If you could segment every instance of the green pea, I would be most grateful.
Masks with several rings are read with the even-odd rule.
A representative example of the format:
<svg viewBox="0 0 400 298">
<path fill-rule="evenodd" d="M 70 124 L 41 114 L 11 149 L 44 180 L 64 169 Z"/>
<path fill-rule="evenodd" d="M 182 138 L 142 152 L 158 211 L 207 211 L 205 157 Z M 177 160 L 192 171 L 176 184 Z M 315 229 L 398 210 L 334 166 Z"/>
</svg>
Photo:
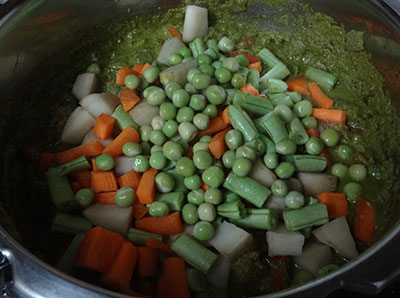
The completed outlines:
<svg viewBox="0 0 400 298">
<path fill-rule="evenodd" d="M 102 154 L 95 158 L 95 164 L 99 170 L 104 171 L 108 171 L 114 168 L 115 164 L 114 159 L 111 155 L 107 154 Z"/>
<path fill-rule="evenodd" d="M 217 61 L 219 60 L 215 61 L 211 64 L 215 69 L 218 69 L 222 67 L 222 61 Z M 214 74 L 215 76 L 215 73 Z"/>
<path fill-rule="evenodd" d="M 75 195 L 75 199 L 81 207 L 88 207 L 93 201 L 95 194 L 93 190 L 86 188 L 81 188 Z"/>
<path fill-rule="evenodd" d="M 191 83 L 192 83 L 194 87 L 198 90 L 204 89 L 206 88 L 210 85 L 211 81 L 211 76 L 208 74 L 202 73 L 201 73 L 194 75 L 194 76 Z"/>
<path fill-rule="evenodd" d="M 240 177 L 246 177 L 251 170 L 252 168 L 252 161 L 248 159 L 243 157 L 238 157 L 240 158 L 236 158 L 233 163 L 232 168 L 233 173 Z"/>
<path fill-rule="evenodd" d="M 339 163 L 337 163 L 333 165 L 331 169 L 331 174 L 338 177 L 339 178 L 344 178 L 347 174 L 349 168 L 347 167 L 349 166 Z"/>
<path fill-rule="evenodd" d="M 203 203 L 199 205 L 198 210 L 199 219 L 205 221 L 209 221 L 209 222 L 213 221 L 216 217 L 216 211 L 215 206 L 209 203 Z"/>
<path fill-rule="evenodd" d="M 121 207 L 125 207 L 132 206 L 136 198 L 136 194 L 133 188 L 132 188 L 128 186 L 123 186 L 125 187 L 121 187 L 115 194 L 115 195 L 114 199 L 117 206 Z"/>
<path fill-rule="evenodd" d="M 230 58 L 226 58 L 223 62 L 223 67 L 227 68 L 229 71 L 233 73 L 238 71 L 240 66 L 238 62 L 235 58 L 229 57 Z"/>
<path fill-rule="evenodd" d="M 187 177 L 184 178 L 184 184 L 189 190 L 193 190 L 198 189 L 201 187 L 201 182 L 202 184 L 201 178 L 199 175 L 195 174 L 194 175 Z"/>
<path fill-rule="evenodd" d="M 351 165 L 348 171 L 350 178 L 351 178 L 356 181 L 364 181 L 367 175 L 367 170 L 365 166 L 361 164 L 354 164 L 356 165 Z"/>
<path fill-rule="evenodd" d="M 312 105 L 310 101 L 308 100 L 302 100 L 300 101 L 294 105 L 293 110 L 296 116 L 300 118 L 307 117 L 311 115 L 312 111 Z"/>
<path fill-rule="evenodd" d="M 218 53 L 217 49 L 215 49 L 208 47 L 208 48 L 204 53 L 211 57 L 212 60 L 214 60 L 218 59 Z"/>
<path fill-rule="evenodd" d="M 172 137 L 176 135 L 178 131 L 178 128 L 179 124 L 174 120 L 168 120 L 163 126 L 162 131 L 166 137 Z"/>
<path fill-rule="evenodd" d="M 155 201 L 157 202 L 153 202 L 149 207 L 149 214 L 152 216 L 158 217 L 162 217 L 168 215 L 169 211 L 168 205 L 164 202 L 160 201 Z"/>
<path fill-rule="evenodd" d="M 313 117 L 309 116 L 302 119 L 302 123 L 304 127 L 306 130 L 311 129 L 316 129 L 318 125 L 317 120 Z"/>
<path fill-rule="evenodd" d="M 168 63 L 171 65 L 176 65 L 182 63 L 183 57 L 179 54 L 171 54 L 168 58 Z"/>
<path fill-rule="evenodd" d="M 166 96 L 170 99 L 172 99 L 173 95 L 174 92 L 183 88 L 176 82 L 170 82 L 166 84 L 165 89 Z"/>
<path fill-rule="evenodd" d="M 207 189 L 204 194 L 204 200 L 206 203 L 210 203 L 214 205 L 218 205 L 222 202 L 223 198 L 223 194 L 222 191 L 217 188 L 211 187 Z"/>
<path fill-rule="evenodd" d="M 290 123 L 290 122 L 293 118 L 293 114 L 292 110 L 286 105 L 280 104 L 274 108 L 274 111 L 278 116 L 284 123 Z"/>
<path fill-rule="evenodd" d="M 153 130 L 150 134 L 150 142 L 154 143 L 153 144 L 162 146 L 165 142 L 166 141 L 166 137 L 161 130 Z"/>
<path fill-rule="evenodd" d="M 255 161 L 257 157 L 256 152 L 253 148 L 244 145 L 239 147 L 238 147 L 236 151 L 236 158 L 244 157 L 252 161 Z"/>
<path fill-rule="evenodd" d="M 181 138 L 185 141 L 189 142 L 193 140 L 196 137 L 198 130 L 192 123 L 188 122 L 182 122 L 184 123 L 180 123 L 178 127 L 178 131 Z"/>
<path fill-rule="evenodd" d="M 99 75 L 101 72 L 101 70 L 98 64 L 96 63 L 92 63 L 94 64 L 89 65 L 87 69 L 87 72 L 93 73 L 97 75 Z"/>
<path fill-rule="evenodd" d="M 159 112 L 160 117 L 164 120 L 171 120 L 175 119 L 177 113 L 177 109 L 175 105 L 173 103 L 169 102 L 165 102 L 160 105 Z"/>
<path fill-rule="evenodd" d="M 203 110 L 206 106 L 206 99 L 203 95 L 199 94 L 193 94 L 190 99 L 189 105 L 192 109 L 196 111 L 199 111 Z"/>
<path fill-rule="evenodd" d="M 210 77 L 214 77 L 215 69 L 213 66 L 209 65 L 201 65 L 200 67 L 199 65 L 199 70 L 203 73 L 210 75 Z"/>
<path fill-rule="evenodd" d="M 291 177 L 294 173 L 295 172 L 295 168 L 294 165 L 289 162 L 282 162 L 275 168 L 275 172 L 278 177 L 282 179 L 287 179 Z"/>
<path fill-rule="evenodd" d="M 324 147 L 323 142 L 318 138 L 314 137 L 310 137 L 306 143 L 305 145 L 306 151 L 308 154 L 313 155 L 317 155 L 322 152 L 322 151 Z"/>
<path fill-rule="evenodd" d="M 209 55 L 205 54 L 200 54 L 197 58 L 198 65 L 210 65 L 212 61 L 211 57 Z"/>
<path fill-rule="evenodd" d="M 225 101 L 226 97 L 226 94 L 225 89 L 217 85 L 210 85 L 206 90 L 206 96 L 210 103 L 217 105 L 221 104 Z"/>
<path fill-rule="evenodd" d="M 327 275 L 339 269 L 339 267 L 337 265 L 333 264 L 329 264 L 319 269 L 316 275 L 317 278 L 322 277 Z"/>
<path fill-rule="evenodd" d="M 297 147 L 295 143 L 291 140 L 289 139 L 285 139 L 276 143 L 275 148 L 276 152 L 283 155 L 291 155 L 296 153 Z"/>
<path fill-rule="evenodd" d="M 173 141 L 167 141 L 163 146 L 163 152 L 166 158 L 172 161 L 176 161 L 180 159 L 181 158 L 183 154 L 183 150 L 182 146 L 178 143 Z"/>
<path fill-rule="evenodd" d="M 193 154 L 193 160 L 195 167 L 201 170 L 204 170 L 208 168 L 212 165 L 213 159 L 209 152 L 203 151 L 198 151 Z"/>
<path fill-rule="evenodd" d="M 186 122 L 190 122 L 193 120 L 194 116 L 194 110 L 187 106 L 179 109 L 176 117 L 176 121 L 179 123 Z"/>
<path fill-rule="evenodd" d="M 299 271 L 295 274 L 293 279 L 294 283 L 299 284 L 304 284 L 314 279 L 313 275 L 307 271 L 302 270 L 300 271 Z"/>
<path fill-rule="evenodd" d="M 201 142 L 197 142 L 193 147 L 193 153 L 196 153 L 198 151 L 205 151 L 209 152 L 209 146 L 208 148 L 209 143 Z"/>
<path fill-rule="evenodd" d="M 140 81 L 140 85 L 139 89 L 143 90 L 147 88 L 147 86 L 148 88 L 150 84 L 149 83 L 143 76 L 141 76 L 139 77 Z"/>
<path fill-rule="evenodd" d="M 189 93 L 185 90 L 183 89 L 179 89 L 174 92 L 172 97 L 172 101 L 175 106 L 179 108 L 186 106 L 189 103 L 190 97 Z"/>
<path fill-rule="evenodd" d="M 133 157 L 142 153 L 142 148 L 140 145 L 140 144 L 133 142 L 128 142 L 124 144 L 122 150 L 123 154 L 128 157 Z"/>
<path fill-rule="evenodd" d="M 241 66 L 247 68 L 249 65 L 249 61 L 247 57 L 245 55 L 241 54 L 239 56 L 238 54 L 235 58 L 238 62 L 240 65 Z"/>
<path fill-rule="evenodd" d="M 185 58 L 190 57 L 192 57 L 192 53 L 190 49 L 185 46 L 181 47 L 178 53 L 183 57 Z"/>
<path fill-rule="evenodd" d="M 249 142 L 246 142 L 244 145 L 253 149 L 255 152 L 257 156 L 262 156 L 266 151 L 266 146 L 264 142 L 261 139 L 257 138 Z"/>
<path fill-rule="evenodd" d="M 203 113 L 197 113 L 193 118 L 193 124 L 200 130 L 204 130 L 208 127 L 210 119 L 209 116 Z"/>
<path fill-rule="evenodd" d="M 348 145 L 343 144 L 338 147 L 337 152 L 340 158 L 345 159 L 343 160 L 348 160 L 352 158 L 353 154 L 353 152 L 352 148 Z"/>
<path fill-rule="evenodd" d="M 232 76 L 231 83 L 234 88 L 235 88 L 239 89 L 243 87 L 246 83 L 245 79 L 242 74 L 236 73 Z"/>
<path fill-rule="evenodd" d="M 286 207 L 293 209 L 298 209 L 304 206 L 305 201 L 304 198 L 303 194 L 297 191 L 291 191 L 286 195 L 285 199 L 285 203 Z"/>
<path fill-rule="evenodd" d="M 202 174 L 202 179 L 206 185 L 210 186 L 211 187 L 218 187 L 223 184 L 224 178 L 224 173 L 222 169 L 220 167 L 216 166 L 211 166 L 206 169 Z"/>
<path fill-rule="evenodd" d="M 184 88 L 188 93 L 192 95 L 192 94 L 196 94 L 198 92 L 191 83 L 186 83 L 184 87 Z"/>
<path fill-rule="evenodd" d="M 359 184 L 354 182 L 350 182 L 345 185 L 343 189 L 343 193 L 346 195 L 348 200 L 353 203 L 357 201 L 360 196 L 361 198 L 362 192 L 362 186 Z"/>
<path fill-rule="evenodd" d="M 153 168 L 159 170 L 163 169 L 167 164 L 167 159 L 162 151 L 158 151 L 152 153 L 149 160 L 149 165 Z"/>
<path fill-rule="evenodd" d="M 198 212 L 198 208 L 195 204 L 191 203 L 188 203 L 184 205 L 181 212 L 182 216 L 184 222 L 191 225 L 195 224 L 199 219 Z"/>
<path fill-rule="evenodd" d="M 236 150 L 238 148 L 243 145 L 243 137 L 240 131 L 236 130 L 237 129 L 232 129 L 227 132 L 225 136 L 225 142 L 228 148 L 232 150 Z"/>
<path fill-rule="evenodd" d="M 228 169 L 232 169 L 234 161 L 236 157 L 235 156 L 235 152 L 232 150 L 228 150 L 223 154 L 222 159 L 222 160 L 224 167 Z"/>
<path fill-rule="evenodd" d="M 158 145 L 154 145 L 151 147 L 150 154 L 152 154 L 156 152 L 162 152 L 162 146 Z"/>
<path fill-rule="evenodd" d="M 190 158 L 186 157 L 183 157 L 179 159 L 176 164 L 175 169 L 178 174 L 185 177 L 189 177 L 195 174 L 195 167 L 193 162 Z"/>
<path fill-rule="evenodd" d="M 161 130 L 163 126 L 165 123 L 165 121 L 161 118 L 162 117 L 158 115 L 154 117 L 153 118 L 151 122 L 151 125 L 153 130 Z M 151 133 L 150 131 L 150 135 L 151 137 Z"/>
<path fill-rule="evenodd" d="M 193 84 L 193 79 L 195 75 L 203 73 L 197 68 L 193 68 L 188 71 L 187 78 L 188 82 L 189 82 Z"/>
<path fill-rule="evenodd" d="M 284 180 L 278 179 L 272 183 L 271 188 L 272 194 L 277 197 L 285 197 L 288 193 L 288 187 L 287 183 Z"/>
<path fill-rule="evenodd" d="M 144 125 L 139 128 L 140 137 L 141 141 L 144 142 L 148 142 L 150 139 L 150 134 L 152 130 L 152 127 L 148 125 Z"/>
<path fill-rule="evenodd" d="M 218 160 L 215 160 L 213 165 L 218 167 L 223 170 L 224 170 L 224 167 L 222 161 L 220 159 L 216 159 Z"/>
<path fill-rule="evenodd" d="M 192 203 L 198 206 L 199 205 L 203 203 L 204 203 L 204 192 L 202 189 L 198 189 L 196 190 L 192 190 L 192 191 L 188 193 L 187 197 L 187 201 L 190 203 Z"/>
<path fill-rule="evenodd" d="M 232 40 L 225 36 L 219 40 L 218 45 L 219 50 L 223 51 L 222 52 L 230 54 L 233 50 L 235 45 L 234 44 Z"/>
<path fill-rule="evenodd" d="M 272 152 L 273 153 L 267 153 L 264 157 L 264 164 L 265 164 L 267 168 L 271 169 L 275 169 L 278 165 L 279 163 L 278 159 L 278 155 L 276 153 Z"/>
<path fill-rule="evenodd" d="M 183 155 L 186 155 L 187 154 L 190 147 L 188 143 L 189 142 L 187 142 L 182 139 L 178 139 L 176 142 L 182 146 L 183 150 Z"/>
<path fill-rule="evenodd" d="M 331 128 L 327 128 L 321 133 L 320 138 L 327 147 L 333 147 L 337 145 L 339 141 L 339 135 L 337 131 Z"/>
<path fill-rule="evenodd" d="M 140 85 L 140 79 L 135 75 L 127 75 L 125 79 L 125 86 L 130 89 L 135 89 L 139 87 Z"/>
<path fill-rule="evenodd" d="M 215 228 L 214 227 L 210 222 L 204 221 L 200 221 L 195 224 L 193 231 L 194 237 L 201 241 L 206 241 L 211 240 L 214 236 L 215 232 Z"/>
<path fill-rule="evenodd" d="M 232 77 L 232 75 L 230 71 L 226 68 L 222 66 L 221 67 L 217 68 L 214 73 L 215 77 L 216 78 L 218 82 L 222 83 L 226 83 L 230 81 Z M 222 63 L 220 64 L 222 65 Z"/>
<path fill-rule="evenodd" d="M 148 87 L 145 89 L 144 89 L 143 93 L 143 97 L 146 98 L 147 98 L 152 90 L 155 90 L 159 88 L 160 87 L 154 86 L 150 86 Z"/>
<path fill-rule="evenodd" d="M 133 158 L 133 160 L 132 165 L 134 170 L 137 172 L 145 172 L 149 167 L 149 163 L 148 158 L 142 155 L 138 155 Z"/>
<path fill-rule="evenodd" d="M 143 77 L 145 78 L 148 83 L 152 83 L 156 81 L 159 75 L 159 69 L 157 68 L 158 67 L 153 65 L 149 67 L 143 72 Z"/>
<path fill-rule="evenodd" d="M 199 141 L 199 142 L 210 143 L 212 139 L 212 137 L 208 135 L 205 135 L 201 137 Z"/>
<path fill-rule="evenodd" d="M 212 104 L 208 104 L 203 111 L 204 114 L 208 115 L 211 119 L 217 116 L 218 111 L 216 106 Z"/>
<path fill-rule="evenodd" d="M 165 172 L 161 172 L 157 174 L 155 178 L 155 184 L 158 191 L 162 193 L 168 193 L 172 191 L 175 187 L 175 181 L 172 175 L 169 174 Z"/>
</svg>

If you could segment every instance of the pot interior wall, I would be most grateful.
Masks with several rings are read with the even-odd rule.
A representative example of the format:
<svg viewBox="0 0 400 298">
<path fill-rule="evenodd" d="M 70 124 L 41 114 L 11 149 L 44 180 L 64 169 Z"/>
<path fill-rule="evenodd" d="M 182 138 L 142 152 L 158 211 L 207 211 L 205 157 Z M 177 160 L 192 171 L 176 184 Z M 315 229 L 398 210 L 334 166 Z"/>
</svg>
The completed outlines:
<svg viewBox="0 0 400 298">
<path fill-rule="evenodd" d="M 88 51 L 102 41 L 101 34 L 92 29 L 95 24 L 106 22 L 115 22 L 142 14 L 149 14 L 165 10 L 176 5 L 178 1 L 139 1 L 133 0 L 113 1 L 103 0 L 81 1 L 69 1 L 33 0 L 27 2 L 0 30 L 0 88 L 1 92 L 0 113 L 0 170 L 1 195 L 0 208 L 0 223 L 8 232 L 32 252 L 52 264 L 62 252 L 57 250 L 68 239 L 50 233 L 50 227 L 55 210 L 50 200 L 38 160 L 41 150 L 52 150 L 51 144 L 58 144 L 61 129 L 60 124 L 77 104 L 70 93 L 76 75 L 84 71 L 83 66 L 91 64 Z M 388 16 L 378 10 L 374 3 L 358 0 L 350 2 L 344 1 L 311 1 L 310 4 L 320 10 L 328 12 L 348 27 L 366 32 L 366 48 L 370 51 L 377 66 L 384 76 L 393 98 L 400 98 L 400 88 L 398 71 L 400 66 L 399 29 Z M 273 28 L 290 31 L 280 20 L 283 13 L 295 21 L 297 13 L 301 13 L 301 6 L 294 6 L 288 11 L 280 11 L 268 5 L 262 6 L 257 4 L 249 7 L 249 18 L 259 17 L 264 14 L 261 29 Z M 392 203 L 392 217 L 387 222 L 388 228 L 397 221 L 398 200 L 394 197 Z M 399 101 L 394 101 L 395 106 L 399 106 Z"/>
</svg>

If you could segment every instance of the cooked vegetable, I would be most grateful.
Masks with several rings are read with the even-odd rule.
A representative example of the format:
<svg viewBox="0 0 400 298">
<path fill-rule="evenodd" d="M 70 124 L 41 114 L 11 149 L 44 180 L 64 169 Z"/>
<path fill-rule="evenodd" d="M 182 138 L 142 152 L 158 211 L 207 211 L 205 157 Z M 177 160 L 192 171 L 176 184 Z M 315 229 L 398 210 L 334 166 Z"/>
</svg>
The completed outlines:
<svg viewBox="0 0 400 298">
<path fill-rule="evenodd" d="M 147 232 L 137 229 L 130 227 L 126 235 L 126 239 L 138 246 L 142 246 L 147 245 L 147 241 L 151 238 L 155 239 L 159 241 L 162 241 L 162 236 L 157 234 Z"/>
<path fill-rule="evenodd" d="M 119 98 L 112 94 L 108 93 L 94 93 L 96 94 L 91 94 L 87 96 L 80 100 L 79 104 L 89 112 L 93 117 L 97 118 L 103 113 L 110 115 L 116 107 L 120 102 Z"/>
<path fill-rule="evenodd" d="M 88 95 L 94 93 L 97 89 L 98 81 L 95 74 L 91 73 L 87 72 L 89 73 L 85 73 L 78 75 L 75 81 L 72 89 L 72 93 L 75 97 L 76 99 L 80 100 L 87 96 Z"/>
<path fill-rule="evenodd" d="M 302 269 L 307 271 L 311 273 L 316 277 L 318 270 L 325 266 L 333 263 L 333 257 L 332 259 L 331 249 L 327 246 L 323 244 L 317 243 L 312 243 L 304 245 L 303 252 L 301 256 L 296 256 L 294 259 L 295 263 Z"/>
<path fill-rule="evenodd" d="M 368 201 L 364 199 L 360 198 L 357 202 L 356 213 L 354 220 L 354 234 L 355 238 L 365 243 L 369 243 L 372 242 L 374 236 L 375 224 L 374 210 Z"/>
<path fill-rule="evenodd" d="M 183 33 L 183 41 L 187 43 L 192 41 L 198 37 L 202 37 L 206 35 L 208 31 L 208 13 L 207 9 L 198 6 L 192 5 L 188 5 L 186 8 Z"/>
<path fill-rule="evenodd" d="M 252 166 L 252 169 L 248 175 L 248 177 L 253 179 L 264 186 L 268 188 L 270 188 L 273 183 L 277 178 L 274 172 L 273 172 L 267 168 L 261 159 L 256 159 Z"/>
<path fill-rule="evenodd" d="M 267 231 L 266 235 L 267 239 L 268 247 L 268 254 L 270 257 L 277 256 L 288 256 L 286 255 L 295 256 L 300 256 L 302 253 L 302 249 L 305 241 L 305 237 L 299 232 L 294 232 L 286 230 L 283 226 L 275 230 Z"/>
<path fill-rule="evenodd" d="M 312 111 L 312 116 L 318 120 L 319 120 L 324 123 L 330 123 L 338 125 L 345 125 L 346 121 L 346 112 L 341 110 L 325 109 L 319 109 L 313 108 Z"/>
<path fill-rule="evenodd" d="M 94 129 L 91 129 L 86 135 L 83 140 L 81 144 L 85 144 L 90 143 L 96 141 L 102 145 L 103 147 L 107 147 L 113 140 L 112 136 L 104 140 L 97 138 L 94 134 Z"/>
<path fill-rule="evenodd" d="M 81 107 L 77 107 L 69 117 L 64 127 L 63 131 L 61 135 L 61 141 L 68 144 L 75 145 L 79 144 L 84 138 L 90 129 L 92 129 L 96 121 L 94 117 L 89 114 L 85 109 Z"/>
<path fill-rule="evenodd" d="M 60 176 L 58 173 L 57 168 L 50 168 L 46 174 L 46 178 L 47 184 L 49 188 L 51 198 L 56 207 L 61 210 L 66 211 L 72 210 L 77 205 L 74 194 L 71 188 L 68 180 L 66 176 Z"/>
<path fill-rule="evenodd" d="M 308 227 L 325 224 L 329 221 L 328 216 L 328 212 L 326 206 L 320 203 L 319 204 L 309 205 L 299 209 L 290 210 L 283 213 L 283 217 L 286 228 L 290 231 L 294 231 L 302 229 Z"/>
<path fill-rule="evenodd" d="M 163 217 L 157 217 L 151 216 L 142 218 L 135 221 L 136 228 L 149 232 L 159 234 L 165 235 L 178 234 L 182 232 L 183 230 L 182 224 L 179 212 L 175 212 Z"/>
<path fill-rule="evenodd" d="M 129 114 L 131 117 L 139 126 L 150 125 L 152 120 L 155 116 L 159 115 L 159 107 L 157 106 L 150 105 L 147 100 L 143 99 L 131 110 L 130 109 Z"/>
<path fill-rule="evenodd" d="M 305 76 L 311 80 L 316 82 L 322 87 L 329 91 L 330 90 L 334 87 L 337 81 L 337 77 L 329 73 L 319 69 L 309 66 L 305 72 Z"/>
<path fill-rule="evenodd" d="M 339 193 L 324 192 L 316 196 L 316 197 L 320 202 L 325 204 L 327 206 L 328 210 L 329 219 L 332 219 L 343 216 L 348 215 L 349 211 L 348 205 L 345 194 Z"/>
<path fill-rule="evenodd" d="M 102 153 L 104 154 L 108 154 L 114 157 L 122 154 L 124 144 L 128 142 L 139 142 L 139 136 L 137 131 L 133 128 L 129 126 L 127 126 L 113 141 L 110 145 L 105 148 L 104 149 Z"/>
<path fill-rule="evenodd" d="M 79 248 L 85 236 L 85 234 L 81 233 L 80 234 L 76 234 L 61 257 L 57 263 L 55 267 L 61 271 L 66 272 L 64 273 L 72 274 L 74 273 L 75 269 L 72 263 L 75 258 Z"/>
<path fill-rule="evenodd" d="M 138 256 L 137 265 L 135 270 L 137 273 L 139 277 L 143 277 L 154 276 L 156 270 L 158 253 L 156 249 L 147 247 L 137 247 L 138 252 Z"/>
<path fill-rule="evenodd" d="M 229 259 L 221 255 L 218 255 L 218 257 L 214 264 L 210 270 L 207 275 L 207 279 L 211 286 L 224 289 L 227 288 L 228 284 L 230 268 L 230 263 Z"/>
<path fill-rule="evenodd" d="M 326 96 L 320 89 L 317 83 L 311 82 L 312 83 L 308 83 L 308 88 L 310 91 L 312 99 L 314 102 L 315 103 L 322 108 L 329 109 L 333 106 L 334 102 L 334 101 Z"/>
<path fill-rule="evenodd" d="M 85 233 L 92 227 L 92 223 L 90 222 L 85 218 L 77 216 L 70 215 L 65 213 L 57 213 L 53 220 L 51 230 L 54 232 L 73 235 L 81 233 Z"/>
<path fill-rule="evenodd" d="M 298 172 L 298 178 L 301 182 L 304 188 L 304 194 L 307 196 L 315 196 L 320 194 L 324 192 L 332 192 L 336 190 L 337 186 L 337 177 L 329 174 L 321 173 L 316 173 Z"/>
<path fill-rule="evenodd" d="M 160 73 L 160 79 L 161 83 L 165 86 L 170 82 L 176 82 L 182 86 L 184 86 L 187 82 L 187 76 L 190 69 L 198 67 L 197 66 L 197 59 L 196 61 L 195 59 L 190 61 L 173 66 L 170 67 L 166 69 Z"/>
<path fill-rule="evenodd" d="M 274 210 L 270 209 L 257 209 L 249 208 L 246 210 L 246 214 L 243 218 L 237 219 L 230 219 L 230 222 L 234 223 L 237 226 L 245 228 L 252 229 L 272 230 L 277 226 L 278 222 L 278 214 Z"/>
</svg>

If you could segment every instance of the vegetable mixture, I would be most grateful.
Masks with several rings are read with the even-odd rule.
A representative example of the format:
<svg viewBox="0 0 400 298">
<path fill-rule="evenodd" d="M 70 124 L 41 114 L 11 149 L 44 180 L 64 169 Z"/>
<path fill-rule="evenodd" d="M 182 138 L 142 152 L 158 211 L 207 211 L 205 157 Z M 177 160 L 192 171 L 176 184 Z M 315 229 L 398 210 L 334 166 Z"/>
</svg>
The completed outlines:
<svg viewBox="0 0 400 298">
<path fill-rule="evenodd" d="M 103 75 L 100 65 L 94 63 L 76 78 L 71 92 L 80 103 L 69 117 L 63 129 L 61 140 L 71 148 L 57 153 L 41 153 L 51 197 L 58 211 L 53 222 L 52 231 L 73 235 L 72 241 L 57 265 L 59 269 L 124 294 L 158 297 L 239 297 L 274 292 L 293 285 L 300 285 L 334 271 L 341 265 L 357 257 L 362 243 L 367 245 L 373 243 L 376 223 L 374 207 L 364 196 L 364 185 L 371 171 L 362 160 L 362 154 L 349 144 L 343 136 L 347 129 L 346 112 L 332 95 L 340 84 L 338 76 L 318 67 L 307 66 L 304 73 L 294 75 L 276 53 L 265 47 L 258 51 L 238 45 L 225 32 L 212 39 L 209 32 L 209 16 L 206 8 L 187 5 L 182 32 L 176 27 L 167 27 L 170 36 L 163 44 L 157 59 L 120 67 L 106 87 L 117 92 L 97 93 Z"/>
</svg>

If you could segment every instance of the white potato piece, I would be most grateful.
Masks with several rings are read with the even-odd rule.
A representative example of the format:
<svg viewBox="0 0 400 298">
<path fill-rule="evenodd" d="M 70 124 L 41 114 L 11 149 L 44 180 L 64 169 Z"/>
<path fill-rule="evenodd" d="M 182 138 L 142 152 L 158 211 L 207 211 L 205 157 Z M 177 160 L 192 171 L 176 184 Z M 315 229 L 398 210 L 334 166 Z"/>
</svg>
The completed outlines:
<svg viewBox="0 0 400 298">
<path fill-rule="evenodd" d="M 184 86 L 187 82 L 187 75 L 190 69 L 195 68 L 197 68 L 198 64 L 197 63 L 197 59 L 193 59 L 193 60 L 173 66 L 170 67 L 166 69 L 160 73 L 160 82 L 165 86 L 168 82 L 172 82 L 173 81 L 178 83 L 182 86 Z"/>
<path fill-rule="evenodd" d="M 218 255 L 217 259 L 207 274 L 207 279 L 210 285 L 216 288 L 220 288 L 225 289 L 227 286 L 229 278 L 230 263 L 229 259 L 225 257 L 222 255 Z"/>
<path fill-rule="evenodd" d="M 87 208 L 82 212 L 85 217 L 96 226 L 100 226 L 106 229 L 120 234 L 124 237 L 132 223 L 132 207 L 119 207 L 116 205 L 95 203 Z"/>
<path fill-rule="evenodd" d="M 122 176 L 133 169 L 132 162 L 133 164 L 133 157 L 121 156 L 117 156 L 119 157 L 114 158 L 115 164 L 115 168 L 114 166 L 116 176 L 118 177 Z"/>
<path fill-rule="evenodd" d="M 175 37 L 166 40 L 163 44 L 158 56 L 157 61 L 164 64 L 170 65 L 168 59 L 170 55 L 178 53 L 181 48 L 185 46 L 185 44 L 179 39 Z"/>
<path fill-rule="evenodd" d="M 148 103 L 145 99 L 142 99 L 129 113 L 133 120 L 140 126 L 146 125 L 150 125 L 152 120 L 155 116 L 159 115 L 159 106 L 153 106 Z"/>
<path fill-rule="evenodd" d="M 184 24 L 183 34 L 182 38 L 185 43 L 190 42 L 197 38 L 197 37 L 201 37 L 205 36 L 208 32 L 208 9 L 193 5 L 187 5 L 186 10 Z"/>
<path fill-rule="evenodd" d="M 96 75 L 93 73 L 85 73 L 78 75 L 75 81 L 72 89 L 72 93 L 76 99 L 80 100 L 87 96 L 88 95 L 93 93 L 97 91 L 98 81 Z"/>
<path fill-rule="evenodd" d="M 110 115 L 113 111 L 120 103 L 120 99 L 116 96 L 110 93 L 95 93 L 87 96 L 80 100 L 79 104 L 87 110 L 91 115 L 97 119 L 101 113 Z"/>
<path fill-rule="evenodd" d="M 283 197 L 278 197 L 271 195 L 267 200 L 264 205 L 263 208 L 267 208 L 275 210 L 280 214 L 284 211 L 286 207 L 285 202 L 285 198 Z"/>
<path fill-rule="evenodd" d="M 83 140 L 82 143 L 82 144 L 86 144 L 94 141 L 98 141 L 103 147 L 107 147 L 113 140 L 111 137 L 103 140 L 98 138 L 94 135 L 94 129 L 91 129 L 86 135 Z"/>
<path fill-rule="evenodd" d="M 224 221 L 223 223 L 219 225 L 213 238 L 209 242 L 213 247 L 223 255 L 232 260 L 252 249 L 253 243 L 253 238 L 251 234 L 233 224 Z"/>
<path fill-rule="evenodd" d="M 330 248 L 324 244 L 318 243 L 311 243 L 304 246 L 302 255 L 294 257 L 294 261 L 300 268 L 310 272 L 315 276 L 316 276 L 319 269 L 325 266 L 333 263 L 333 259 Z"/>
<path fill-rule="evenodd" d="M 261 159 L 258 159 L 253 163 L 251 172 L 247 176 L 255 180 L 264 186 L 268 188 L 270 188 L 272 184 L 277 178 L 277 177 L 274 172 L 267 168 L 264 163 Z"/>
<path fill-rule="evenodd" d="M 284 256 L 288 255 L 293 256 L 300 256 L 302 253 L 302 249 L 304 244 L 305 238 L 303 234 L 297 231 L 293 232 L 291 231 L 287 231 L 284 226 L 274 231 L 267 231 L 266 235 L 268 246 L 268 253 L 270 257 L 277 256 Z"/>
<path fill-rule="evenodd" d="M 298 172 L 298 178 L 301 182 L 303 186 L 305 196 L 316 196 L 324 192 L 332 192 L 336 190 L 337 186 L 337 178 L 336 176 L 324 173 L 318 173 Z"/>
<path fill-rule="evenodd" d="M 351 260 L 358 256 L 358 252 L 356 248 L 355 242 L 352 236 L 347 220 L 345 216 L 340 217 L 335 219 L 316 229 L 312 232 L 316 237 L 319 241 L 333 248 L 346 258 Z"/>
<path fill-rule="evenodd" d="M 63 129 L 61 136 L 61 142 L 72 145 L 76 145 L 80 144 L 90 129 L 94 127 L 96 120 L 93 116 L 88 113 L 84 108 L 78 106 L 70 115 Z"/>
</svg>

